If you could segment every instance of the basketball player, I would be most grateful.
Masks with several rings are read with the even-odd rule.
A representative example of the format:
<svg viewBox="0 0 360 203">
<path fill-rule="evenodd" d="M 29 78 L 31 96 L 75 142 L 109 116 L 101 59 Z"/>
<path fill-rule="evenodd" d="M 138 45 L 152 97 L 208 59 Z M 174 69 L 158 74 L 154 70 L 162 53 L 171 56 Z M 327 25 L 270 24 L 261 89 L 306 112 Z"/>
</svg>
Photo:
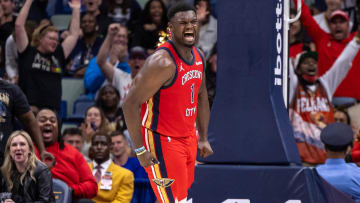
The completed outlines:
<svg viewBox="0 0 360 203">
<path fill-rule="evenodd" d="M 173 6 L 168 12 L 169 26 L 171 33 L 171 40 L 160 46 L 146 61 L 144 66 L 134 80 L 131 88 L 125 100 L 123 107 L 126 122 L 135 147 L 135 151 L 140 162 L 147 172 L 153 189 L 159 202 L 186 202 L 187 192 L 193 182 L 197 147 L 200 156 L 206 157 L 214 153 L 207 139 L 207 133 L 209 118 L 209 106 L 207 93 L 205 85 L 205 61 L 202 53 L 194 46 L 198 36 L 198 24 L 196 10 L 188 4 L 180 3 Z M 195 120 L 199 135 L 198 139 L 196 135 Z"/>
</svg>

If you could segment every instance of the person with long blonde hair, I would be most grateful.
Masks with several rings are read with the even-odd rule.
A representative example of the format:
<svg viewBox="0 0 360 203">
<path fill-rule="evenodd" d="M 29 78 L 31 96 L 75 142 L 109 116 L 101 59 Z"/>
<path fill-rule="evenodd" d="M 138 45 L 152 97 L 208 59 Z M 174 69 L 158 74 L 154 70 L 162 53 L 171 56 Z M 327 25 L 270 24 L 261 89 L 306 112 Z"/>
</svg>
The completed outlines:
<svg viewBox="0 0 360 203">
<path fill-rule="evenodd" d="M 5 160 L 1 168 L 3 179 L 1 182 L 1 192 L 11 192 L 11 198 L 4 201 L 8 203 L 13 202 L 32 202 L 36 201 L 47 202 L 55 202 L 55 200 L 52 188 L 52 176 L 50 171 L 46 165 L 36 158 L 35 148 L 29 134 L 24 131 L 15 131 L 10 136 L 7 142 L 5 150 Z"/>
</svg>

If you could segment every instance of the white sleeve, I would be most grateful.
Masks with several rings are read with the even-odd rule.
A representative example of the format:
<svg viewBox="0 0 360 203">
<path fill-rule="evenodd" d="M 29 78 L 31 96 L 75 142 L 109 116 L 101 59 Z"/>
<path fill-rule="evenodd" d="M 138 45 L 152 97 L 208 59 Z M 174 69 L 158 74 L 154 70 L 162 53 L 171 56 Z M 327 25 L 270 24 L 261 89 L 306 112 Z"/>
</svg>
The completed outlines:
<svg viewBox="0 0 360 203">
<path fill-rule="evenodd" d="M 6 71 L 10 79 L 18 75 L 18 61 L 17 63 L 18 57 L 17 48 L 14 40 L 12 35 L 11 35 L 7 38 L 5 48 L 5 63 Z"/>
<path fill-rule="evenodd" d="M 355 39 L 353 39 L 353 40 L 349 42 L 338 58 L 336 60 L 330 69 L 319 79 L 322 83 L 327 92 L 330 99 L 331 101 L 333 95 L 337 88 L 346 76 L 352 65 L 352 62 L 358 51 L 360 47 L 360 45 L 356 43 Z"/>
<path fill-rule="evenodd" d="M 116 68 L 114 66 L 114 73 L 113 77 L 112 84 L 115 88 L 117 88 L 120 94 L 120 106 L 122 106 L 123 101 L 129 90 L 131 85 L 132 80 L 130 74 L 121 70 L 122 69 Z"/>
<path fill-rule="evenodd" d="M 295 59 L 290 58 L 289 63 L 288 70 L 289 68 L 289 99 L 289 103 L 291 103 L 294 97 L 297 85 L 298 85 L 298 78 L 294 71 L 296 67 L 294 67 L 294 61 Z"/>
</svg>

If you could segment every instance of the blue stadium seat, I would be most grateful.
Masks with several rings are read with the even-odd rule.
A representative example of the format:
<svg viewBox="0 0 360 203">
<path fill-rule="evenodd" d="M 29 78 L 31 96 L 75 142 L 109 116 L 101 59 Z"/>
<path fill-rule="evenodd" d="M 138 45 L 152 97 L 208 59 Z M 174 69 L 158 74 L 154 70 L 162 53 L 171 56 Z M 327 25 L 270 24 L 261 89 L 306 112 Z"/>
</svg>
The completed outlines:
<svg viewBox="0 0 360 203">
<path fill-rule="evenodd" d="M 68 121 L 75 122 L 82 122 L 85 116 L 85 113 L 87 109 L 95 104 L 95 101 L 90 99 L 87 95 L 80 95 L 80 97 L 76 99 L 73 105 L 73 111 L 72 115 L 68 116 L 66 120 Z"/>
<path fill-rule="evenodd" d="M 61 100 L 60 113 L 60 115 L 62 119 L 66 119 L 67 115 L 67 101 L 65 100 Z"/>
<path fill-rule="evenodd" d="M 53 179 L 53 190 L 55 197 L 56 203 L 71 203 L 72 199 L 69 186 L 64 182 L 58 179 Z"/>
</svg>

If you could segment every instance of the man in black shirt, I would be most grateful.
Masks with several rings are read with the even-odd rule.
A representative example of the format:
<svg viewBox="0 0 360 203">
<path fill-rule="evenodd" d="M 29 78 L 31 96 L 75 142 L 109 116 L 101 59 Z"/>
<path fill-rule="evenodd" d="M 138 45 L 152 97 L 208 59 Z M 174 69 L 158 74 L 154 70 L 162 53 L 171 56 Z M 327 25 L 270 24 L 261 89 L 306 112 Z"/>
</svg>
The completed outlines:
<svg viewBox="0 0 360 203">
<path fill-rule="evenodd" d="M 17 117 L 21 122 L 24 128 L 28 131 L 32 138 L 35 142 L 38 149 L 41 155 L 42 161 L 49 160 L 54 160 L 53 156 L 49 153 L 45 151 L 43 140 L 41 135 L 39 127 L 33 113 L 30 110 L 29 105 L 25 96 L 18 86 L 9 83 L 2 80 L 0 80 L 0 166 L 3 162 L 5 148 L 7 140 L 10 135 L 14 130 L 15 117 Z"/>
</svg>

